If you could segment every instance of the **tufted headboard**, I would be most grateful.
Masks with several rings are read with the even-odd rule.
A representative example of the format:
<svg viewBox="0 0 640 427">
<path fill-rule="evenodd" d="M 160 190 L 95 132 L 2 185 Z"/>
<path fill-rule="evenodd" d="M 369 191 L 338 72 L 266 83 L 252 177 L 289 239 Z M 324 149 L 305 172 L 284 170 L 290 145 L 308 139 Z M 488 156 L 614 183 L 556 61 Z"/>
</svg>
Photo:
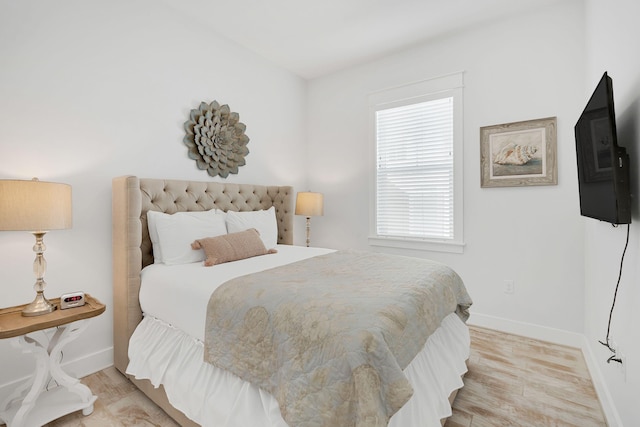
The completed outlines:
<svg viewBox="0 0 640 427">
<path fill-rule="evenodd" d="M 128 345 L 131 335 L 142 318 L 138 297 L 140 286 L 140 274 L 143 267 L 153 263 L 153 254 L 147 226 L 146 212 L 151 210 L 169 213 L 188 211 L 202 211 L 216 208 L 226 211 L 253 211 L 275 207 L 278 230 L 278 244 L 293 244 L 293 189 L 289 186 L 274 186 L 154 179 L 144 179 L 133 176 L 114 177 L 112 184 L 112 227 L 114 306 L 114 365 L 124 374 L 128 363 Z"/>
</svg>

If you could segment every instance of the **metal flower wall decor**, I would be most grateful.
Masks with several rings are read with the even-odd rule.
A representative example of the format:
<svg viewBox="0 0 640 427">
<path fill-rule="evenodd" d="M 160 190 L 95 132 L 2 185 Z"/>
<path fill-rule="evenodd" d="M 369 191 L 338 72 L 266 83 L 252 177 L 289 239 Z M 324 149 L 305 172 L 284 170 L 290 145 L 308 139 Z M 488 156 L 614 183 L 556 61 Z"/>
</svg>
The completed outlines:
<svg viewBox="0 0 640 427">
<path fill-rule="evenodd" d="M 249 141 L 249 137 L 245 135 L 246 126 L 239 121 L 239 114 L 231 111 L 228 105 L 221 105 L 215 100 L 209 104 L 202 102 L 198 109 L 191 110 L 189 120 L 184 124 L 186 135 L 183 140 L 188 149 L 188 157 L 196 161 L 199 169 L 206 170 L 210 176 L 218 175 L 224 178 L 230 173 L 237 174 L 239 167 L 246 164 L 245 157 L 249 152 L 247 145 Z"/>
</svg>

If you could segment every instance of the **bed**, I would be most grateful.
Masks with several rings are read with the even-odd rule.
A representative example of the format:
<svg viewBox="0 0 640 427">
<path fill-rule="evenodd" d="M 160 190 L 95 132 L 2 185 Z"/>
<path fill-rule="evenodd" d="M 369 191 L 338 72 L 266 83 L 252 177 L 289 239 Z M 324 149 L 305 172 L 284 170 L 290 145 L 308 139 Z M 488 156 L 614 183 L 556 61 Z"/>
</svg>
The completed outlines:
<svg viewBox="0 0 640 427">
<path fill-rule="evenodd" d="M 277 225 L 273 238 L 277 240 L 276 253 L 214 266 L 221 288 L 231 282 L 247 280 L 278 264 L 284 268 L 308 268 L 307 263 L 321 263 L 345 255 L 331 250 L 293 246 L 293 207 L 294 193 L 292 187 L 153 179 L 125 176 L 114 179 L 112 188 L 114 315 L 114 365 L 124 375 L 182 426 L 287 427 L 281 407 L 274 395 L 204 360 L 211 338 L 203 336 L 209 313 L 204 313 L 202 292 L 207 292 L 205 285 L 196 294 L 195 285 L 177 290 L 170 285 L 186 274 L 193 275 L 198 283 L 208 282 L 209 269 L 200 262 L 169 266 L 154 262 L 154 250 L 147 222 L 150 211 L 172 214 L 179 212 L 259 212 L 272 211 Z M 472 303 L 464 290 L 460 290 L 462 303 L 441 319 L 402 371 L 411 389 L 408 398 L 388 421 L 390 427 L 432 426 L 441 424 L 451 413 L 450 405 L 462 382 L 469 353 L 469 334 L 461 314 Z M 324 424 L 312 419 L 295 424 L 308 426 Z M 379 255 L 351 253 L 358 259 Z M 358 425 L 377 425 L 365 421 Z M 263 280 L 262 276 L 256 276 L 254 282 Z M 408 342 L 397 348 L 411 347 Z M 387 425 L 387 420 L 383 419 L 380 425 Z"/>
</svg>

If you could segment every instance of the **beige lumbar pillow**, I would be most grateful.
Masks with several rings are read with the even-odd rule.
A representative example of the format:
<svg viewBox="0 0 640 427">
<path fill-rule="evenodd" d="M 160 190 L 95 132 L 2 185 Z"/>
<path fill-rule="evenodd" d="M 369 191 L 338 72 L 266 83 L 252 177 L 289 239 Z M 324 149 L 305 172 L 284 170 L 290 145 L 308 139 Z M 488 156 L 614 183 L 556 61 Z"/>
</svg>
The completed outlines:
<svg viewBox="0 0 640 427">
<path fill-rule="evenodd" d="M 278 251 L 274 249 L 267 250 L 257 230 L 253 228 L 243 231 L 219 236 L 200 239 L 193 242 L 191 246 L 193 250 L 203 249 L 206 257 L 205 262 L 205 266 L 211 266 L 227 262 L 239 260 L 261 255 L 276 253 Z"/>
</svg>

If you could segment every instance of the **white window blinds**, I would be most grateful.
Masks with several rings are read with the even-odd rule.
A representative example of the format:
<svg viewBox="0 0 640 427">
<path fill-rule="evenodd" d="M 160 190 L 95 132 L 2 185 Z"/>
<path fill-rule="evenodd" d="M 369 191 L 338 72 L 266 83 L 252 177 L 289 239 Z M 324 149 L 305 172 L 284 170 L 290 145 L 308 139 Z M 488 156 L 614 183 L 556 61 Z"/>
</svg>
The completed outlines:
<svg viewBox="0 0 640 427">
<path fill-rule="evenodd" d="M 376 234 L 380 237 L 389 237 L 421 239 L 454 239 L 454 172 L 453 167 L 454 97 L 444 97 L 439 99 L 391 108 L 381 109 L 375 112 L 377 154 L 376 177 Z"/>
</svg>

